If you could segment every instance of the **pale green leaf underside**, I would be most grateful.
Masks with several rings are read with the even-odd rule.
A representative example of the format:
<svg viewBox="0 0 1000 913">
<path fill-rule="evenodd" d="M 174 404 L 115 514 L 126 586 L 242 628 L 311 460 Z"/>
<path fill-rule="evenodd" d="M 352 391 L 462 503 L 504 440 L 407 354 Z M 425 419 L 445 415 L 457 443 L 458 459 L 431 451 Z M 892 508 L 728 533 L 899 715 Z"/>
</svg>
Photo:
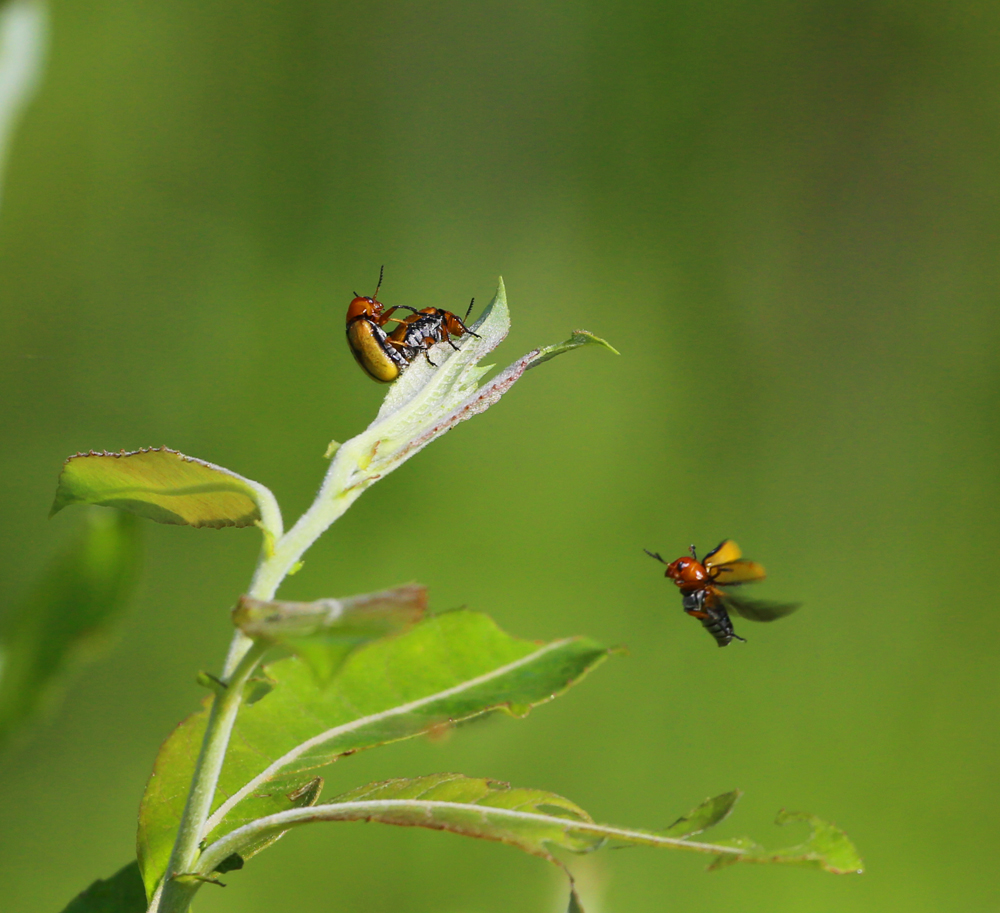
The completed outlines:
<svg viewBox="0 0 1000 913">
<path fill-rule="evenodd" d="M 102 645 L 121 613 L 136 572 L 138 553 L 134 518 L 112 512 L 92 511 L 85 516 L 83 528 L 65 552 L 51 564 L 25 600 L 0 615 L 0 746 L 42 708 L 54 701 L 64 671 L 76 661 L 90 656 Z"/>
<path fill-rule="evenodd" d="M 72 504 L 92 504 L 118 508 L 161 523 L 204 527 L 249 526 L 262 519 L 261 507 L 268 513 L 274 498 L 267 489 L 228 470 L 166 448 L 117 453 L 95 452 L 75 455 L 67 459 L 60 476 L 52 514 Z"/>
<path fill-rule="evenodd" d="M 494 366 L 478 364 L 507 336 L 510 323 L 504 285 L 501 278 L 496 294 L 472 328 L 478 336 L 467 335 L 460 343 L 457 352 L 444 343 L 434 346 L 429 354 L 437 366 L 432 368 L 422 357 L 414 360 L 390 388 L 375 421 L 363 433 L 340 447 L 331 466 L 330 475 L 338 479 L 341 491 L 365 487 L 375 479 L 383 477 L 432 441 L 460 423 L 484 411 L 497 402 L 527 370 L 565 352 L 587 345 L 595 345 L 616 352 L 610 344 L 585 330 L 577 330 L 564 342 L 533 350 L 520 358 L 481 386 L 480 382 Z"/>
<path fill-rule="evenodd" d="M 607 842 L 662 847 L 713 855 L 727 862 L 778 863 L 814 867 L 838 874 L 863 871 L 861 860 L 845 835 L 834 826 L 808 815 L 785 816 L 778 821 L 807 820 L 813 828 L 812 838 L 797 847 L 767 852 L 750 841 L 711 843 L 669 836 L 661 833 L 596 824 L 579 806 L 560 796 L 540 790 L 513 788 L 506 784 L 454 774 L 440 774 L 427 777 L 378 783 L 341 795 L 333 801 L 309 808 L 279 813 L 250 824 L 207 848 L 197 870 L 206 875 L 226 857 L 262 835 L 313 822 L 361 820 L 445 830 L 461 835 L 502 842 L 555 862 L 550 852 L 557 847 L 579 853 L 593 851 Z M 685 818 L 698 817 L 697 809 Z"/>
<path fill-rule="evenodd" d="M 276 685 L 262 700 L 241 708 L 220 780 L 215 810 L 208 823 L 209 839 L 215 840 L 247 822 L 289 808 L 288 796 L 314 776 L 313 771 L 347 753 L 406 738 L 501 707 L 519 715 L 559 694 L 607 656 L 607 650 L 582 637 L 542 645 L 513 638 L 501 631 L 488 616 L 469 611 L 455 611 L 427 619 L 399 637 L 370 644 L 353 653 L 327 689 L 317 689 L 312 673 L 295 657 L 268 665 L 267 673 Z M 139 856 L 147 889 L 152 892 L 167 862 L 204 729 L 207 712 L 205 708 L 184 721 L 162 747 L 140 809 Z"/>
</svg>

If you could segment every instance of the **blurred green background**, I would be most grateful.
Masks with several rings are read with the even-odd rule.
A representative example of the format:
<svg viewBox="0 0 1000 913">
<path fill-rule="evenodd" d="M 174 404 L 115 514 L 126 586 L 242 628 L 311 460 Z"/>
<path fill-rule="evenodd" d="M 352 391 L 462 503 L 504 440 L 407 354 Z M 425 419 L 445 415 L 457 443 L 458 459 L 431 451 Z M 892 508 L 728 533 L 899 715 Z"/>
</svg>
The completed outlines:
<svg viewBox="0 0 1000 913">
<path fill-rule="evenodd" d="M 269 484 L 291 520 L 313 497 L 329 439 L 345 440 L 369 423 L 385 391 L 362 375 L 343 342 L 343 315 L 353 290 L 369 294 L 384 262 L 383 302 L 462 309 L 472 294 L 485 304 L 503 274 L 514 321 L 500 364 L 582 326 L 612 341 L 622 356 L 583 350 L 530 373 L 494 410 L 448 435 L 365 495 L 316 547 L 282 593 L 292 598 L 342 595 L 419 579 L 438 610 L 463 605 L 490 612 L 510 633 L 540 639 L 579 633 L 631 647 L 566 696 L 522 721 L 500 719 L 344 760 L 329 771 L 330 791 L 378 778 L 451 770 L 559 791 L 609 823 L 661 827 L 705 797 L 739 786 L 747 795 L 719 836 L 749 833 L 774 846 L 798 837 L 771 825 L 778 807 L 813 811 L 845 828 L 869 866 L 861 878 L 758 866 L 705 874 L 701 858 L 650 850 L 607 853 L 579 861 L 589 912 L 997 910 L 1000 897 L 990 859 L 1000 801 L 997 779 L 998 505 L 998 287 L 1000 283 L 1000 6 L 983 2 L 418 2 L 59 2 L 52 4 L 48 72 L 12 148 L 0 217 L 0 404 L 4 603 L 23 593 L 78 520 L 46 517 L 62 458 L 76 450 L 168 445 Z M 115 651 L 78 677 L 67 700 L 24 748 L 0 761 L 0 872 L 5 910 L 55 912 L 88 883 L 132 858 L 137 804 L 159 743 L 200 698 L 195 672 L 218 669 L 231 631 L 227 611 L 249 580 L 259 540 L 252 531 L 202 531 L 147 525 L 145 574 Z M 558 872 L 511 849 L 428 832 L 345 824 L 297 832 L 199 898 L 199 911 L 255 913 L 279 909 L 381 913 L 554 913 L 566 904 Z M 641 548 L 671 556 L 732 536 L 771 573 L 759 596 L 804 601 L 801 613 L 770 627 L 736 624 L 750 643 L 717 650 Z"/>
</svg>

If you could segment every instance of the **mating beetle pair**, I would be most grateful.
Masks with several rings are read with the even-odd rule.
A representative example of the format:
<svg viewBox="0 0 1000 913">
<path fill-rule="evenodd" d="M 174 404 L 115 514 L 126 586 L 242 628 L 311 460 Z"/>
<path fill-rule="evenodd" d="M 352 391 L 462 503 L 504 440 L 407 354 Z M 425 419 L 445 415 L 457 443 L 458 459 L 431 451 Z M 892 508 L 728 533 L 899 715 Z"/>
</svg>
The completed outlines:
<svg viewBox="0 0 1000 913">
<path fill-rule="evenodd" d="M 362 369 L 373 379 L 382 383 L 392 383 L 411 361 L 422 353 L 430 365 L 434 365 L 427 351 L 438 342 L 445 342 L 457 349 L 451 338 L 467 334 L 479 337 L 465 323 L 463 319 L 449 311 L 438 308 L 426 308 L 419 311 L 411 307 L 399 305 L 386 309 L 377 298 L 383 275 L 384 266 L 373 296 L 356 296 L 349 305 L 346 320 L 348 345 Z M 400 309 L 413 312 L 403 319 L 391 316 Z M 387 333 L 384 327 L 390 321 L 399 324 L 391 333 Z M 465 316 L 467 320 L 475 299 L 473 299 Z"/>
</svg>

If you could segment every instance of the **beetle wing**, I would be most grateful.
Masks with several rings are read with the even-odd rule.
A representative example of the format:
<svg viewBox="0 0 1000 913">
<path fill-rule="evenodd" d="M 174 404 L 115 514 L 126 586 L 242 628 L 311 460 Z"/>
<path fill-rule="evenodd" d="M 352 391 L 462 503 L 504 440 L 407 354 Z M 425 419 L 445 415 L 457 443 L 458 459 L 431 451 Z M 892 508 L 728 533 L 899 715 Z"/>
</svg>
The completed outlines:
<svg viewBox="0 0 1000 913">
<path fill-rule="evenodd" d="M 797 610 L 801 604 L 797 603 L 778 603 L 734 597 L 727 593 L 719 593 L 719 598 L 726 609 L 749 620 L 761 622 L 769 622 L 785 616 Z"/>
<path fill-rule="evenodd" d="M 741 549 L 733 540 L 727 539 L 721 542 L 702 559 L 702 563 L 707 567 L 733 562 L 741 558 L 742 554 Z"/>
<path fill-rule="evenodd" d="M 727 586 L 762 580 L 766 577 L 764 568 L 760 563 L 747 560 L 738 560 L 723 564 L 711 565 L 715 585 Z"/>
</svg>

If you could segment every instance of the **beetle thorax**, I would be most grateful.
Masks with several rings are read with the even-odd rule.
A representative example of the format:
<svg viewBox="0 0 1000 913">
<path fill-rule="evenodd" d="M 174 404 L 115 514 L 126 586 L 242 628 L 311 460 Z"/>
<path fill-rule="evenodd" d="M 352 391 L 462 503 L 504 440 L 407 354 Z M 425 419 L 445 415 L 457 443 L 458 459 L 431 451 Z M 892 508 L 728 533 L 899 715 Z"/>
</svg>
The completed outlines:
<svg viewBox="0 0 1000 913">
<path fill-rule="evenodd" d="M 688 591 L 702 588 L 709 580 L 709 574 L 702 563 L 692 558 L 682 557 L 668 565 L 666 572 L 666 576 L 673 580 L 682 591 Z"/>
<path fill-rule="evenodd" d="M 349 323 L 361 316 L 367 316 L 377 318 L 381 315 L 383 308 L 382 304 L 374 298 L 368 297 L 356 297 L 351 302 L 347 311 L 346 320 Z"/>
</svg>

